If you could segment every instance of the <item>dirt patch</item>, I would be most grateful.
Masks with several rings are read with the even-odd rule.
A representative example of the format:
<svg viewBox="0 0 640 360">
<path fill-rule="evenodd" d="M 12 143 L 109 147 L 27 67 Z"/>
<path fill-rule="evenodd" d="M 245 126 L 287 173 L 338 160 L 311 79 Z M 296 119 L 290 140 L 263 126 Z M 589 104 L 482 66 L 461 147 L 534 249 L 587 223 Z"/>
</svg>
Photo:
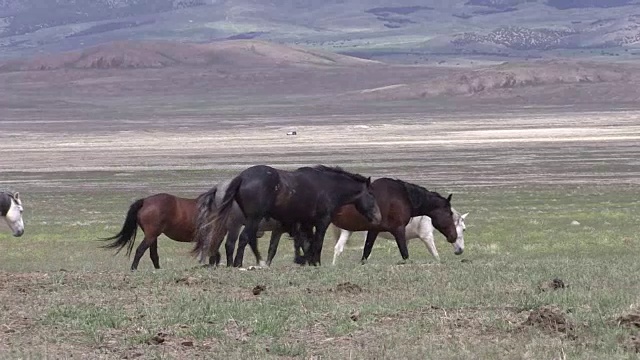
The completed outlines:
<svg viewBox="0 0 640 360">
<path fill-rule="evenodd" d="M 620 346 L 627 351 L 636 353 L 640 353 L 640 337 L 636 333 L 635 335 L 625 336 L 620 337 L 619 340 Z"/>
<path fill-rule="evenodd" d="M 538 286 L 538 290 L 541 292 L 547 292 L 565 288 L 569 286 L 562 280 L 558 278 L 554 278 L 553 280 L 541 282 Z"/>
<path fill-rule="evenodd" d="M 253 333 L 253 329 L 241 326 L 236 320 L 230 319 L 225 326 L 224 331 L 226 335 L 230 338 L 243 343 L 249 341 L 249 336 Z"/>
<path fill-rule="evenodd" d="M 185 277 L 179 278 L 174 281 L 178 284 L 192 285 L 197 284 L 201 282 L 201 279 L 195 277 L 189 276 Z"/>
<path fill-rule="evenodd" d="M 567 317 L 565 313 L 556 306 L 552 305 L 546 305 L 536 309 L 532 310 L 523 325 L 535 327 L 548 332 L 561 333 L 573 336 L 576 329 L 575 324 Z"/>
<path fill-rule="evenodd" d="M 147 341 L 147 344 L 152 345 L 157 345 L 162 344 L 165 342 L 168 335 L 160 332 L 161 333 L 158 333 L 152 337 Z"/>
<path fill-rule="evenodd" d="M 630 314 L 624 315 L 617 318 L 616 321 L 617 325 L 620 326 L 632 328 L 640 328 L 640 314 L 632 313 Z"/>
<path fill-rule="evenodd" d="M 341 283 L 337 285 L 334 291 L 337 292 L 349 293 L 354 294 L 363 292 L 363 290 L 359 285 L 351 283 L 352 282 L 344 282 L 346 283 Z"/>
</svg>

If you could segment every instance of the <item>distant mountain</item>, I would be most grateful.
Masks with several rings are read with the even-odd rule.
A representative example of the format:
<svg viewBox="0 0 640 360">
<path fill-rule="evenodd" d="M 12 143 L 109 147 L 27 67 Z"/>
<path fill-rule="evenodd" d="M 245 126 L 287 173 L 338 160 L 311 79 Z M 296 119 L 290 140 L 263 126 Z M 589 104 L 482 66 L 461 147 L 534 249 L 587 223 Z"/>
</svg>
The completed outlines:
<svg viewBox="0 0 640 360">
<path fill-rule="evenodd" d="M 581 57 L 604 56 L 635 57 L 640 47 L 640 0 L 368 0 L 80 0 L 0 0 L 0 57 L 8 58 L 45 52 L 69 51 L 113 41 L 130 40 L 173 40 L 205 43 L 233 39 L 257 39 L 288 44 L 297 44 L 371 58 L 392 58 L 407 62 L 426 62 L 454 57 L 523 58 L 555 56 L 576 56 Z"/>
</svg>

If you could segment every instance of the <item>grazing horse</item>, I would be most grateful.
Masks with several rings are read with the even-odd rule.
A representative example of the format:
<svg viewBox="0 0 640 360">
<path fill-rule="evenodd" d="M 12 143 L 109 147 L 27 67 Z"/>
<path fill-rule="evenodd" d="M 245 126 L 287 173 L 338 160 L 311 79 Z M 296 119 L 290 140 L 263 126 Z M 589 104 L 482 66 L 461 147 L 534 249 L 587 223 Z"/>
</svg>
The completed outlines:
<svg viewBox="0 0 640 360">
<path fill-rule="evenodd" d="M 217 251 L 225 234 L 225 225 L 230 215 L 233 201 L 237 202 L 245 216 L 245 225 L 234 261 L 234 267 L 242 266 L 244 248 L 248 242 L 255 241 L 260 221 L 265 218 L 278 220 L 292 236 L 298 229 L 309 236 L 313 235 L 305 255 L 306 261 L 313 265 L 320 265 L 321 248 L 327 228 L 331 222 L 331 215 L 338 207 L 353 203 L 355 211 L 368 221 L 375 223 L 380 220 L 380 211 L 370 190 L 370 179 L 340 169 L 323 166 L 305 167 L 292 171 L 279 170 L 265 165 L 256 165 L 245 170 L 232 180 L 217 211 L 208 213 L 198 224 L 194 254 L 200 254 L 200 261 L 204 262 L 207 253 Z M 296 246 L 300 245 L 301 236 L 294 236 Z M 311 234 L 314 226 L 316 231 Z M 276 246 L 270 246 L 274 251 Z"/>
<path fill-rule="evenodd" d="M 430 217 L 434 227 L 440 231 L 446 238 L 448 242 L 457 244 L 455 254 L 460 255 L 463 251 L 463 246 L 459 238 L 451 207 L 451 195 L 447 198 L 442 197 L 439 193 L 429 191 L 423 187 L 400 180 L 387 178 L 379 178 L 372 183 L 371 188 L 382 213 L 382 221 L 378 224 L 373 224 L 363 217 L 352 206 L 348 205 L 341 208 L 333 215 L 332 220 L 333 224 L 342 229 L 350 231 L 368 231 L 361 261 L 365 263 L 369 256 L 377 236 L 381 232 L 390 232 L 396 241 L 403 261 L 408 259 L 405 228 L 412 217 L 425 215 Z"/>
<path fill-rule="evenodd" d="M 118 248 L 116 255 L 128 244 L 127 257 L 131 254 L 135 242 L 138 226 L 144 231 L 144 239 L 136 250 L 131 267 L 132 271 L 137 269 L 140 260 L 146 251 L 150 248 L 150 257 L 156 270 L 160 268 L 157 244 L 157 239 L 162 233 L 171 239 L 180 242 L 192 242 L 194 237 L 196 220 L 198 215 L 197 199 L 187 199 L 164 193 L 160 193 L 133 202 L 130 206 L 122 228 L 119 233 L 111 237 L 102 239 L 106 241 L 115 240 L 102 248 Z M 260 256 L 254 243 L 249 243 L 259 263 Z M 219 263 L 219 254 L 210 257 L 210 262 Z M 231 238 L 232 234 L 226 241 L 235 243 L 239 229 L 235 233 L 235 238 Z"/>
<path fill-rule="evenodd" d="M 22 201 L 20 200 L 18 191 L 14 193 L 8 192 L 0 192 L 0 216 L 2 216 L 12 231 L 14 237 L 21 237 L 24 233 L 24 222 L 22 217 L 23 211 Z"/>
<path fill-rule="evenodd" d="M 421 239 L 429 252 L 437 261 L 441 261 L 434 241 L 434 228 L 431 219 L 427 216 L 417 216 L 411 218 L 405 229 L 405 238 L 407 241 L 415 238 Z M 337 239 L 334 249 L 333 265 L 335 265 L 337 258 L 343 251 L 345 245 L 353 232 L 339 228 L 334 225 L 332 227 Z M 456 225 L 456 230 L 459 237 L 458 241 L 464 244 L 463 232 L 465 231 L 466 227 L 464 220 L 469 213 L 461 214 L 452 208 Z M 390 233 L 386 232 L 379 233 L 383 238 L 394 239 Z M 454 250 L 457 244 L 453 244 Z"/>
</svg>

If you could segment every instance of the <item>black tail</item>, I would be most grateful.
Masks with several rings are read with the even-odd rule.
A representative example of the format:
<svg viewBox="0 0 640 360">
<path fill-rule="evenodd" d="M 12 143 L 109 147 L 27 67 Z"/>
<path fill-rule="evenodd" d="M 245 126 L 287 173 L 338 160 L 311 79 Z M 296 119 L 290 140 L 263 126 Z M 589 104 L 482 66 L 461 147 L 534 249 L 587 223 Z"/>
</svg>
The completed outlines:
<svg viewBox="0 0 640 360">
<path fill-rule="evenodd" d="M 235 177 L 229 184 L 225 192 L 222 202 L 215 211 L 212 211 L 217 189 L 214 188 L 204 195 L 199 200 L 199 214 L 196 226 L 195 246 L 191 253 L 195 255 L 200 254 L 200 261 L 204 262 L 212 247 L 217 250 L 227 231 L 227 224 L 233 203 L 242 181 L 241 177 Z"/>
<path fill-rule="evenodd" d="M 128 257 L 131 253 L 134 245 L 138 227 L 137 214 L 143 205 L 144 199 L 139 199 L 130 205 L 124 224 L 120 232 L 114 236 L 108 238 L 100 239 L 105 241 L 116 240 L 111 243 L 100 247 L 103 248 L 118 248 L 116 255 L 128 244 L 127 255 Z"/>
</svg>

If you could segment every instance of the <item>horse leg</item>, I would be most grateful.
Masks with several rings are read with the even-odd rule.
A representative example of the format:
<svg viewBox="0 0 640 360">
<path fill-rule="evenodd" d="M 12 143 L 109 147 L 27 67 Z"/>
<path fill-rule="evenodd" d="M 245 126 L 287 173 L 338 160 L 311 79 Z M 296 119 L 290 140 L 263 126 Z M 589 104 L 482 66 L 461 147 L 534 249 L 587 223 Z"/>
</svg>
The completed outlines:
<svg viewBox="0 0 640 360">
<path fill-rule="evenodd" d="M 312 264 L 312 258 L 311 260 L 312 253 L 311 242 L 314 236 L 313 230 L 313 226 L 304 227 L 301 223 L 296 231 L 294 238 L 294 253 L 295 251 L 294 263 L 301 265 Z"/>
<path fill-rule="evenodd" d="M 235 258 L 233 265 L 235 267 L 242 267 L 244 252 L 246 246 L 251 240 L 255 241 L 258 229 L 259 221 L 255 221 L 247 220 L 244 230 L 240 234 L 239 242 Z"/>
<path fill-rule="evenodd" d="M 327 229 L 331 222 L 330 215 L 325 218 L 318 224 L 316 224 L 316 230 L 313 237 L 313 242 L 311 245 L 312 252 L 311 257 L 312 261 L 311 265 L 317 266 L 321 266 L 321 255 L 324 238 Z"/>
<path fill-rule="evenodd" d="M 404 263 L 409 258 L 406 238 L 404 225 L 400 227 L 391 232 L 395 239 L 401 255 L 403 264 Z"/>
<path fill-rule="evenodd" d="M 338 256 L 343 252 L 344 248 L 345 245 L 352 233 L 350 231 L 342 229 L 340 233 L 340 237 L 338 239 L 334 248 L 334 253 L 332 265 L 336 265 L 336 261 Z"/>
<path fill-rule="evenodd" d="M 295 242 L 295 239 L 294 242 L 294 263 L 300 265 L 305 265 L 306 263 L 305 253 L 303 247 L 303 245 L 299 242 Z"/>
<path fill-rule="evenodd" d="M 221 256 L 219 252 L 218 252 L 214 254 L 209 256 L 209 264 L 204 266 L 214 267 L 212 266 L 218 266 L 221 260 Z"/>
<path fill-rule="evenodd" d="M 153 241 L 149 248 L 150 253 L 150 257 L 153 263 L 155 269 L 160 269 L 159 257 L 157 243 L 157 238 L 156 241 Z"/>
<path fill-rule="evenodd" d="M 438 261 L 440 261 L 439 253 L 438 252 L 435 245 L 434 239 L 433 232 L 427 232 L 429 231 L 421 233 L 419 237 L 425 245 L 429 253 Z"/>
<path fill-rule="evenodd" d="M 136 271 L 140 260 L 148 248 L 153 244 L 157 244 L 157 236 L 147 236 L 146 233 L 143 240 L 137 248 L 135 253 L 133 262 L 131 266 L 131 271 Z M 156 250 L 156 257 L 157 255 L 157 248 Z M 154 264 L 155 267 L 155 261 Z M 153 257 L 152 260 L 153 262 Z"/>
<path fill-rule="evenodd" d="M 272 261 L 276 254 L 278 246 L 279 246 L 279 242 L 283 233 L 284 232 L 280 229 L 276 230 L 273 230 L 271 234 L 270 242 L 269 244 L 268 255 L 266 263 L 267 266 L 271 266 Z M 295 239 L 294 242 L 295 244 Z"/>
<path fill-rule="evenodd" d="M 240 231 L 241 226 L 237 226 L 233 225 L 228 228 L 228 233 L 225 245 L 226 256 L 227 262 L 227 267 L 232 266 L 235 247 Z"/>
<path fill-rule="evenodd" d="M 365 264 L 367 260 L 371 253 L 374 244 L 379 232 L 374 230 L 368 230 L 363 251 L 363 255 L 361 260 L 361 264 Z"/>
<path fill-rule="evenodd" d="M 256 234 L 256 236 L 252 238 L 248 239 L 248 243 L 251 249 L 255 256 L 257 265 L 261 267 L 265 266 L 266 264 L 262 259 L 258 246 L 257 240 L 258 236 L 258 234 Z M 263 231 L 261 237 L 264 233 Z"/>
</svg>

